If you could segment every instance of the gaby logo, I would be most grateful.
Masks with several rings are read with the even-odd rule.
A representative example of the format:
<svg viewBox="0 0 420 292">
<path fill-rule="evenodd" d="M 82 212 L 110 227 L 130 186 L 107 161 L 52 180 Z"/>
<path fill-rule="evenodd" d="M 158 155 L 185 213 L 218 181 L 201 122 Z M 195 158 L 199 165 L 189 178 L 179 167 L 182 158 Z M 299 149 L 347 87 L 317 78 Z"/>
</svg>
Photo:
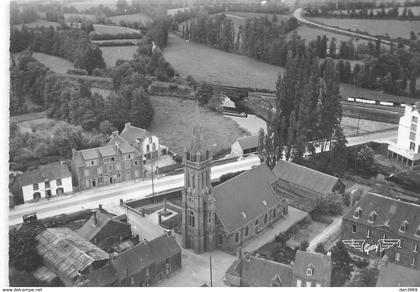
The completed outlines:
<svg viewBox="0 0 420 292">
<path fill-rule="evenodd" d="M 373 251 L 374 252 L 381 252 L 385 250 L 390 248 L 395 245 L 399 245 L 401 241 L 400 239 L 379 239 L 377 244 L 372 244 L 368 243 L 363 240 L 349 239 L 351 240 L 341 240 L 344 244 L 354 248 L 355 249 L 365 253 L 368 254 Z"/>
</svg>

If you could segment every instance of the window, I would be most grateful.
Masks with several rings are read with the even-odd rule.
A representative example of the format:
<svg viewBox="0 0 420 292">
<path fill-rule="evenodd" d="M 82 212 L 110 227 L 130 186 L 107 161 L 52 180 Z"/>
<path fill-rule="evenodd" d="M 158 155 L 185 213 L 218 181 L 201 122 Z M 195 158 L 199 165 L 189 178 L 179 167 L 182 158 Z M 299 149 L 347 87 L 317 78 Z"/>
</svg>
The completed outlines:
<svg viewBox="0 0 420 292">
<path fill-rule="evenodd" d="M 50 188 L 50 182 L 48 181 L 43 182 L 45 183 L 45 188 Z"/>
<path fill-rule="evenodd" d="M 283 209 L 283 214 L 286 215 L 288 214 L 288 209 L 289 208 L 285 207 Z"/>
<path fill-rule="evenodd" d="M 249 228 L 247 225 L 245 228 L 245 236 L 248 236 L 249 232 Z"/>
<path fill-rule="evenodd" d="M 414 141 L 415 141 L 416 138 L 416 134 L 414 132 L 410 132 L 409 136 L 409 140 Z"/>
<path fill-rule="evenodd" d="M 146 153 L 149 153 L 150 151 L 150 145 L 146 145 Z"/>
<path fill-rule="evenodd" d="M 313 270 L 315 269 L 311 266 L 309 266 L 306 271 L 306 275 L 308 276 L 312 276 L 313 274 Z"/>
<path fill-rule="evenodd" d="M 134 276 L 132 276 L 131 279 L 131 285 L 134 285 Z"/>
<path fill-rule="evenodd" d="M 114 169 L 113 165 L 108 165 L 108 171 L 112 171 Z"/>
<path fill-rule="evenodd" d="M 220 234 L 218 236 L 218 242 L 219 244 L 223 244 L 223 236 L 224 235 Z"/>
<path fill-rule="evenodd" d="M 399 231 L 402 232 L 406 232 L 408 227 L 408 223 L 407 221 L 403 221 L 400 226 Z"/>
<path fill-rule="evenodd" d="M 34 183 L 36 184 L 33 184 L 33 189 L 34 191 L 39 189 L 39 187 L 38 183 Z"/>
<path fill-rule="evenodd" d="M 412 257 L 411 261 L 411 265 L 415 265 L 416 258 L 414 257 Z"/>
<path fill-rule="evenodd" d="M 89 169 L 84 169 L 84 176 L 87 177 L 90 175 Z"/>
<path fill-rule="evenodd" d="M 196 175 L 192 174 L 192 187 L 195 188 L 195 176 Z"/>
<path fill-rule="evenodd" d="M 56 181 L 56 185 L 59 186 L 63 185 L 62 184 L 62 180 L 61 179 L 57 179 Z"/>
<path fill-rule="evenodd" d="M 195 226 L 195 220 L 194 213 L 191 211 L 190 210 L 189 217 L 189 225 L 193 227 Z"/>
<path fill-rule="evenodd" d="M 264 224 L 266 224 L 268 220 L 268 214 L 265 214 L 264 217 Z"/>
<path fill-rule="evenodd" d="M 237 231 L 235 234 L 235 242 L 238 242 L 239 240 L 239 234 Z"/>
<path fill-rule="evenodd" d="M 138 164 L 138 160 L 135 160 L 134 163 L 135 166 L 138 166 L 139 162 Z"/>
<path fill-rule="evenodd" d="M 416 243 L 414 243 L 414 247 L 413 252 L 417 252 L 418 250 L 418 244 Z"/>
<path fill-rule="evenodd" d="M 411 151 L 415 151 L 415 143 L 414 142 L 410 142 L 410 149 Z"/>
<path fill-rule="evenodd" d="M 412 122 L 415 123 L 417 123 L 418 122 L 418 118 L 414 116 L 412 118 Z"/>
<path fill-rule="evenodd" d="M 359 207 L 355 210 L 353 217 L 356 219 L 359 219 L 361 217 L 362 213 L 363 210 Z"/>
<path fill-rule="evenodd" d="M 415 236 L 420 237 L 420 226 L 418 226 L 415 233 Z"/>
<path fill-rule="evenodd" d="M 99 177 L 98 178 L 98 183 L 101 183 L 102 185 L 103 181 L 103 177 L 101 176 Z"/>
<path fill-rule="evenodd" d="M 371 230 L 369 229 L 367 229 L 367 236 L 365 237 L 370 238 L 371 234 Z"/>
<path fill-rule="evenodd" d="M 115 162 L 115 158 L 113 156 L 111 159 L 111 162 Z"/>
<path fill-rule="evenodd" d="M 150 269 L 146 268 L 146 276 L 149 276 L 149 270 Z"/>
<path fill-rule="evenodd" d="M 256 227 L 258 224 L 259 226 L 259 222 L 258 218 L 255 222 Z"/>
<path fill-rule="evenodd" d="M 377 217 L 377 214 L 374 210 L 370 215 L 368 219 L 368 220 L 370 223 L 374 223 L 375 222 Z"/>
<path fill-rule="evenodd" d="M 417 125 L 414 123 L 411 124 L 411 129 L 410 130 L 414 132 L 418 131 L 417 130 Z"/>
<path fill-rule="evenodd" d="M 211 223 L 212 222 L 211 217 L 212 219 L 212 213 L 210 212 L 208 212 L 208 223 Z"/>
<path fill-rule="evenodd" d="M 96 161 L 93 160 L 89 161 L 89 164 L 92 166 L 96 165 L 95 164 L 95 162 Z"/>
<path fill-rule="evenodd" d="M 355 225 L 357 224 L 353 224 L 352 227 L 352 233 L 356 233 L 357 226 Z"/>
<path fill-rule="evenodd" d="M 276 216 L 276 208 L 274 208 L 273 211 L 273 218 L 277 217 Z"/>
<path fill-rule="evenodd" d="M 396 252 L 398 253 L 395 253 L 395 261 L 400 261 L 400 253 Z"/>
<path fill-rule="evenodd" d="M 152 145 L 152 150 L 155 151 L 156 151 L 156 145 L 154 142 Z"/>
</svg>

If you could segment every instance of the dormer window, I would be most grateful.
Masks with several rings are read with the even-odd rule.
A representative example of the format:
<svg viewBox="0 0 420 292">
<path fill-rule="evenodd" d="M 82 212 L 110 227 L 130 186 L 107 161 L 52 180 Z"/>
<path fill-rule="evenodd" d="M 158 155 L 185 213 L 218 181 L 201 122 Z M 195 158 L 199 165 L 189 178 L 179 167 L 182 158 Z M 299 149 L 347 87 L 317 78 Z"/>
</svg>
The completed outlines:
<svg viewBox="0 0 420 292">
<path fill-rule="evenodd" d="M 415 236 L 420 237 L 420 226 L 418 226 L 415 233 Z"/>
<path fill-rule="evenodd" d="M 312 276 L 314 271 L 314 269 L 313 265 L 308 265 L 308 267 L 306 271 L 306 275 L 308 276 Z"/>
<path fill-rule="evenodd" d="M 370 215 L 368 219 L 368 222 L 373 223 L 375 223 L 377 216 L 377 214 L 374 210 Z"/>
<path fill-rule="evenodd" d="M 362 213 L 363 210 L 359 207 L 355 210 L 353 217 L 356 219 L 359 219 L 361 217 Z"/>
<path fill-rule="evenodd" d="M 408 223 L 406 220 L 402 222 L 399 229 L 400 232 L 406 232 L 408 227 Z"/>
</svg>

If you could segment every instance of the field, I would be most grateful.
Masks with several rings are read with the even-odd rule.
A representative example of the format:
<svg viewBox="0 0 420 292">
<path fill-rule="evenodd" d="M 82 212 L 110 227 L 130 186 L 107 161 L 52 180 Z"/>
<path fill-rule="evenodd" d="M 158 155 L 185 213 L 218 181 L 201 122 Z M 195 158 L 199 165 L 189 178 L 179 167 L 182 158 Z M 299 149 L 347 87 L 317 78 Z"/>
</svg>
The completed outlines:
<svg viewBox="0 0 420 292">
<path fill-rule="evenodd" d="M 174 152 L 181 153 L 191 137 L 194 118 L 195 101 L 191 100 L 174 98 L 159 96 L 152 96 L 151 99 L 154 107 L 155 115 L 151 127 L 147 130 L 160 137 L 160 144 L 167 146 Z M 225 148 L 230 148 L 231 144 L 239 137 L 244 136 L 246 133 L 240 129 L 236 123 L 229 119 L 206 108 L 200 107 L 200 117 L 202 129 L 202 136 L 205 143 L 203 143 L 209 147 L 211 151 L 216 151 Z"/>
<path fill-rule="evenodd" d="M 43 135 L 47 133 L 52 134 L 58 126 L 66 124 L 66 122 L 53 119 L 45 118 L 41 118 L 25 121 L 18 123 L 18 125 L 19 130 L 23 133 L 30 133 L 43 132 Z"/>
<path fill-rule="evenodd" d="M 110 20 L 115 23 L 119 24 L 120 21 L 131 22 L 136 22 L 140 21 L 143 24 L 145 24 L 149 22 L 152 22 L 152 19 L 148 16 L 144 14 L 140 13 L 136 13 L 136 14 L 125 15 L 115 16 L 107 18 L 109 20 Z"/>
<path fill-rule="evenodd" d="M 359 121 L 355 118 L 343 117 L 342 120 L 341 124 L 344 130 L 344 132 L 347 137 L 353 136 L 358 134 L 362 134 L 366 133 L 379 131 L 392 128 L 394 128 L 397 126 L 394 124 L 360 119 Z M 359 125 L 359 131 L 356 130 Z"/>
<path fill-rule="evenodd" d="M 384 35 L 388 34 L 392 38 L 396 38 L 400 37 L 405 38 L 409 38 L 410 34 L 410 31 L 420 32 L 420 21 L 411 21 L 389 20 L 373 19 L 375 20 L 361 19 L 352 19 L 330 18 L 314 17 L 309 19 L 326 25 L 339 27 L 345 29 L 350 29 L 354 31 L 358 30 L 362 32 L 367 32 L 373 35 Z"/>
<path fill-rule="evenodd" d="M 61 27 L 60 26 L 60 24 L 56 22 L 52 22 L 44 20 L 36 20 L 36 21 L 24 24 L 26 28 L 44 27 L 48 27 L 52 26 L 55 28 Z M 16 24 L 15 27 L 19 29 L 24 25 L 22 24 Z"/>
<path fill-rule="evenodd" d="M 113 47 L 101 47 L 102 55 L 103 57 L 107 67 L 114 67 L 116 62 L 118 59 L 131 60 L 133 59 L 133 56 L 136 51 L 138 47 L 136 46 L 117 46 Z"/>
<path fill-rule="evenodd" d="M 353 39 L 352 37 L 334 33 L 306 26 L 300 26 L 288 34 L 290 35 L 295 32 L 300 36 L 301 36 L 301 38 L 306 40 L 306 44 L 313 40 L 316 40 L 318 35 L 322 36 L 325 35 L 329 38 L 327 39 L 330 40 L 333 38 L 336 38 L 338 44 L 342 41 L 348 41 Z M 368 41 L 360 39 L 359 40 L 355 40 L 354 45 L 355 43 L 356 47 L 359 42 L 365 43 L 369 42 Z"/>
<path fill-rule="evenodd" d="M 139 33 L 139 31 L 134 29 L 123 27 L 118 26 L 114 26 L 98 24 L 93 24 L 94 30 L 99 34 L 115 34 L 134 33 Z"/>
<path fill-rule="evenodd" d="M 183 75 L 191 75 L 198 81 L 206 81 L 212 83 L 216 83 L 220 82 L 223 85 L 229 85 L 243 87 L 268 88 L 274 90 L 278 74 L 284 70 L 280 67 L 256 61 L 248 57 L 229 53 L 190 42 L 188 45 L 180 38 L 171 34 L 169 37 L 169 43 L 164 51 L 164 55 L 167 60 L 174 67 L 176 71 Z"/>
<path fill-rule="evenodd" d="M 66 73 L 68 69 L 74 69 L 74 68 L 73 64 L 69 61 L 63 58 L 50 55 L 42 53 L 33 53 L 33 57 L 50 69 L 55 72 L 60 73 Z"/>
</svg>

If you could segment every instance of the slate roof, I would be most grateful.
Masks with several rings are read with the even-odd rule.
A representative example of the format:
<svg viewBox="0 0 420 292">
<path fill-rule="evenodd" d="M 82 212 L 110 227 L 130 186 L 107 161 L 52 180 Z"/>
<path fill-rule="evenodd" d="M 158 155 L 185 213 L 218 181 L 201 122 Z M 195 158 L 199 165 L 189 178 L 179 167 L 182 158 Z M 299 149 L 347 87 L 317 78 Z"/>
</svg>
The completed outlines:
<svg viewBox="0 0 420 292">
<path fill-rule="evenodd" d="M 275 176 L 284 180 L 305 188 L 312 190 L 323 195 L 331 192 L 339 180 L 338 178 L 294 163 L 282 160 L 279 160 L 273 169 Z"/>
<path fill-rule="evenodd" d="M 117 272 L 117 274 L 120 280 L 124 279 L 138 273 L 144 269 L 152 265 L 155 261 L 155 257 L 150 246 L 146 243 L 142 242 L 131 248 L 126 250 L 119 254 L 112 260 L 112 264 Z"/>
<path fill-rule="evenodd" d="M 24 173 L 17 178 L 17 182 L 22 186 L 31 185 L 37 183 L 43 182 L 46 180 L 50 181 L 62 178 L 71 177 L 71 173 L 66 165 L 57 163 L 58 164 L 53 164 L 41 166 L 37 169 L 32 171 L 28 171 Z"/>
<path fill-rule="evenodd" d="M 135 148 L 125 143 L 123 143 L 118 146 L 114 145 L 108 145 L 101 147 L 86 149 L 76 151 L 81 154 L 82 158 L 86 161 L 87 160 L 97 159 L 103 157 L 107 157 L 119 155 L 119 152 L 124 153 L 122 154 L 129 153 L 138 152 Z"/>
<path fill-rule="evenodd" d="M 57 270 L 71 279 L 76 278 L 77 273 L 87 268 L 94 262 L 109 259 L 109 255 L 101 249 L 88 241 L 87 241 L 68 228 L 48 228 L 35 237 L 38 240 L 37 249 L 40 255 Z"/>
<path fill-rule="evenodd" d="M 242 149 L 258 148 L 258 135 L 253 135 L 251 136 L 250 136 L 239 138 L 236 141 L 238 142 Z"/>
<path fill-rule="evenodd" d="M 330 281 L 331 277 L 332 269 L 332 264 L 331 257 L 323 254 L 318 253 L 314 253 L 298 250 L 295 257 L 295 261 L 293 265 L 293 274 L 302 277 L 306 277 L 306 272 L 309 265 L 312 265 L 314 269 L 311 278 L 315 279 L 319 279 L 326 280 Z"/>
<path fill-rule="evenodd" d="M 87 279 L 89 280 L 88 285 L 88 286 L 93 287 L 100 287 L 109 286 L 118 280 L 117 273 L 117 272 L 113 266 L 109 264 L 106 264 L 105 266 L 93 271 L 92 273 L 89 273 Z"/>
<path fill-rule="evenodd" d="M 280 200 L 271 185 L 277 179 L 265 163 L 263 163 L 258 166 L 251 169 L 217 186 L 213 190 L 213 194 L 216 200 L 216 212 L 217 216 L 222 223 L 227 232 L 232 232 L 254 219 L 280 202 Z"/>
<path fill-rule="evenodd" d="M 98 150 L 101 156 L 104 157 L 114 156 L 118 154 L 116 147 L 115 147 L 112 145 L 108 145 L 106 146 L 105 146 L 98 148 Z"/>
<path fill-rule="evenodd" d="M 118 222 L 118 223 L 130 226 L 130 224 L 125 222 L 121 222 L 120 220 L 116 219 L 114 219 L 110 216 L 99 211 L 95 212 L 96 216 L 97 224 L 95 224 L 95 218 L 93 214 L 90 219 L 80 228 L 76 231 L 77 234 L 83 238 L 89 241 L 93 239 L 97 233 L 101 230 L 111 221 Z"/>
<path fill-rule="evenodd" d="M 161 261 L 163 261 L 167 259 L 172 257 L 181 252 L 181 249 L 177 243 L 174 237 L 169 237 L 164 235 L 156 238 L 152 240 L 148 243 L 152 249 L 152 250 L 156 257 L 157 258 Z"/>
<path fill-rule="evenodd" d="M 130 125 L 126 125 L 124 129 L 122 131 L 119 136 L 123 139 L 127 141 L 128 143 L 132 145 L 136 143 L 136 139 L 139 138 L 140 140 L 144 140 L 146 137 L 150 136 L 149 132 L 144 129 L 136 127 Z"/>
<path fill-rule="evenodd" d="M 241 260 L 236 260 L 228 270 L 227 273 L 235 275 L 241 277 L 241 283 L 247 286 L 269 287 L 274 279 L 278 276 L 280 279 L 283 287 L 292 287 L 293 277 L 292 268 L 288 265 L 264 259 L 249 255 L 245 255 Z"/>
<path fill-rule="evenodd" d="M 290 205 L 305 211 L 306 212 L 310 212 L 316 208 L 316 199 L 321 195 L 311 190 L 304 188 L 279 178 L 276 182 L 276 186 L 279 188 L 277 193 L 281 196 L 285 197 L 289 204 Z"/>
<path fill-rule="evenodd" d="M 420 287 L 420 271 L 415 269 L 414 269 L 388 262 L 380 271 L 376 285 L 376 287 Z"/>
<path fill-rule="evenodd" d="M 415 235 L 417 229 L 420 228 L 420 206 L 418 205 L 386 197 L 378 194 L 368 193 L 354 206 L 344 215 L 343 220 L 348 220 L 361 223 L 368 226 L 385 228 L 401 237 L 409 238 L 416 241 L 420 241 L 420 237 Z M 406 232 L 400 232 L 399 230 L 400 226 L 403 221 L 408 221 L 408 226 Z M 373 210 L 378 214 L 374 223 L 368 222 L 368 219 Z M 363 210 L 359 219 L 353 217 L 355 210 L 360 207 Z M 389 223 L 386 228 L 385 223 Z"/>
</svg>

